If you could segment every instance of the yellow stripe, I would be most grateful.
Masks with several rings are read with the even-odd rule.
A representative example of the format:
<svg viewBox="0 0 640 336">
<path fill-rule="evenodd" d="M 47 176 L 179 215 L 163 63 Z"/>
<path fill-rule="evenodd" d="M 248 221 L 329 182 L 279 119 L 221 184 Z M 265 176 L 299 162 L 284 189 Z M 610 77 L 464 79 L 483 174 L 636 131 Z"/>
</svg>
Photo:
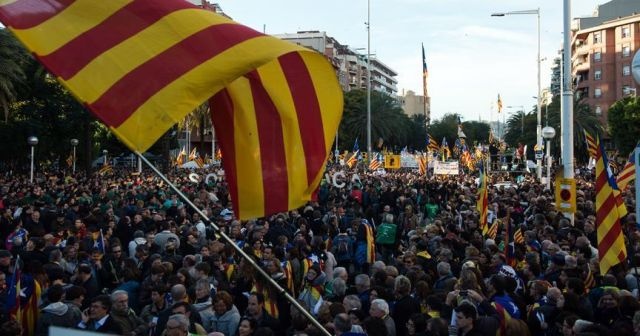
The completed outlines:
<svg viewBox="0 0 640 336">
<path fill-rule="evenodd" d="M 282 134 L 284 141 L 289 193 L 288 204 L 288 208 L 294 208 L 302 205 L 306 200 L 301 199 L 307 188 L 307 179 L 306 175 L 307 168 L 304 159 L 304 154 L 303 145 L 300 132 L 300 128 L 294 103 L 288 83 L 285 77 L 279 62 L 272 62 L 259 69 L 259 73 L 263 81 L 263 83 L 277 109 L 282 121 Z"/>
<path fill-rule="evenodd" d="M 293 49 L 300 49 L 301 47 L 284 43 L 275 43 L 280 40 L 271 37 L 266 36 L 248 40 L 229 50 L 199 65 L 159 91 L 146 102 L 130 117 L 121 126 L 111 129 L 124 144 L 133 150 L 145 151 L 169 128 L 218 91 L 238 74 L 245 73 L 256 67 L 269 61 Z M 238 64 L 238 59 L 247 59 L 248 55 L 252 58 Z M 191 83 L 201 83 L 197 86 Z"/>
<path fill-rule="evenodd" d="M 236 155 L 236 165 L 239 213 L 241 218 L 253 217 L 257 217 L 264 213 L 264 203 L 261 159 L 257 120 L 255 116 L 253 101 L 249 96 L 250 90 L 249 82 L 246 78 L 242 77 L 233 83 L 229 88 L 230 94 L 234 103 L 234 140 Z"/>
<path fill-rule="evenodd" d="M 17 0 L 0 0 L 0 6 L 5 6 L 13 3 L 19 1 Z"/>
<path fill-rule="evenodd" d="M 78 73 L 67 81 L 67 85 L 73 88 L 77 95 L 81 100 L 89 103 L 93 102 L 125 75 L 133 70 L 191 35 L 208 27 L 226 23 L 235 23 L 225 18 L 199 9 L 188 9 L 173 12 L 142 31 L 100 55 L 90 62 Z"/>
<path fill-rule="evenodd" d="M 46 55 L 51 53 L 69 42 L 85 32 L 91 29 L 128 4 L 133 0 L 118 0 L 100 1 L 78 0 L 61 12 L 53 17 L 37 26 L 27 29 L 17 29 L 13 30 L 17 37 L 21 40 L 37 55 Z"/>
<path fill-rule="evenodd" d="M 323 123 L 323 129 L 327 154 L 331 149 L 336 130 L 342 117 L 343 107 L 342 91 L 337 80 L 327 76 L 335 76 L 335 72 L 329 63 L 325 60 L 323 56 L 314 52 L 302 52 L 301 55 L 304 62 L 309 70 L 318 101 Z M 311 194 L 319 183 L 323 176 L 324 169 L 320 169 L 315 177 L 309 186 L 309 188 L 303 197 L 309 198 Z M 326 166 L 326 158 L 323 166 Z"/>
</svg>

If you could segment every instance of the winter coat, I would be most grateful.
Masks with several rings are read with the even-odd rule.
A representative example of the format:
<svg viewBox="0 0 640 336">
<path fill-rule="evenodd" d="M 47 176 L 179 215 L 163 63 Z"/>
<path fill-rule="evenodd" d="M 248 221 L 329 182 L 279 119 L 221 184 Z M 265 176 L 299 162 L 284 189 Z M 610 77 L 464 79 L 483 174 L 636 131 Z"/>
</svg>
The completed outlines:
<svg viewBox="0 0 640 336">
<path fill-rule="evenodd" d="M 323 295 L 325 280 L 326 282 L 326 274 L 322 271 L 310 284 L 309 281 L 305 280 L 306 283 L 304 288 L 298 298 L 301 302 L 302 300 L 310 310 L 313 311 L 316 305 L 322 296 Z"/>
<path fill-rule="evenodd" d="M 137 316 L 133 310 L 129 309 L 127 312 L 123 313 L 118 311 L 112 310 L 110 314 L 116 324 L 120 326 L 125 334 L 129 334 L 131 332 L 135 332 L 136 335 L 147 335 L 148 325 L 141 318 Z"/>
<path fill-rule="evenodd" d="M 206 301 L 202 302 L 197 302 L 192 305 L 195 310 L 199 313 L 202 321 L 202 326 L 206 329 L 204 330 L 209 330 L 209 325 L 208 327 L 207 323 L 211 318 L 214 314 L 213 310 L 212 309 L 213 304 L 210 297 Z"/>
<path fill-rule="evenodd" d="M 239 312 L 235 305 L 232 308 L 221 315 L 213 314 L 207 321 L 203 320 L 203 324 L 208 332 L 215 332 L 215 331 L 223 333 L 226 336 L 235 336 L 236 334 L 241 317 Z"/>
<path fill-rule="evenodd" d="M 74 328 L 81 320 L 81 316 L 74 314 L 74 310 L 72 309 L 66 304 L 62 302 L 56 302 L 48 305 L 42 309 L 42 312 L 37 322 L 35 335 L 48 335 L 49 326 L 55 326 L 67 328 Z"/>
</svg>

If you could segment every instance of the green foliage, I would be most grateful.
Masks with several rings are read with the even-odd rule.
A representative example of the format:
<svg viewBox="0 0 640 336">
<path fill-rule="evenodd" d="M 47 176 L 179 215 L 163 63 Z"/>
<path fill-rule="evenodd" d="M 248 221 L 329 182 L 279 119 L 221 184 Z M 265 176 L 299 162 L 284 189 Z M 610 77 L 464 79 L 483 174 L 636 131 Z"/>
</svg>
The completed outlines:
<svg viewBox="0 0 640 336">
<path fill-rule="evenodd" d="M 640 137 L 640 97 L 627 97 L 618 101 L 611 106 L 608 111 L 608 120 L 609 132 L 616 147 L 625 156 L 633 150 Z"/>
<path fill-rule="evenodd" d="M 397 100 L 390 96 L 376 91 L 371 91 L 371 130 L 372 150 L 377 150 L 378 139 L 383 139 L 384 143 L 383 147 L 392 148 L 404 147 L 409 142 L 412 126 L 412 122 L 403 112 Z M 345 101 L 343 117 L 339 129 L 339 146 L 341 150 L 351 150 L 356 138 L 359 139 L 359 144 L 361 151 L 366 151 L 367 125 L 366 91 L 360 90 L 354 90 L 347 92 L 344 96 Z"/>
<path fill-rule="evenodd" d="M 442 139 L 446 137 L 448 144 L 452 150 L 458 135 L 458 123 L 459 115 L 450 113 L 445 115 L 440 119 L 438 119 L 433 122 L 429 129 L 429 133 L 441 146 L 442 142 Z M 466 136 L 466 143 L 470 145 L 480 142 L 481 143 L 488 143 L 489 130 L 490 126 L 486 123 L 475 121 L 466 121 L 462 123 L 462 129 Z"/>
<path fill-rule="evenodd" d="M 22 48 L 20 44 L 9 31 L 8 29 L 0 29 L 0 109 L 4 114 L 5 123 L 7 121 L 9 112 L 10 105 L 16 100 L 18 90 L 25 84 L 26 76 L 23 70 L 25 64 L 29 59 L 28 53 Z"/>
<path fill-rule="evenodd" d="M 603 133 L 602 123 L 589 106 L 582 99 L 574 100 L 574 116 L 573 121 L 574 143 L 574 156 L 580 162 L 586 162 L 588 159 L 588 153 L 584 133 L 585 130 L 594 135 Z M 507 122 L 507 130 L 505 134 L 505 140 L 509 146 L 515 147 L 520 143 L 528 145 L 528 157 L 532 157 L 535 143 L 536 145 L 537 112 L 534 106 L 530 111 L 524 115 L 521 113 L 511 116 Z M 561 130 L 561 114 L 560 107 L 561 97 L 554 97 L 551 104 L 542 108 L 542 127 L 544 128 L 548 119 L 548 125 L 552 127 L 556 130 L 556 135 L 551 142 L 551 147 L 552 155 L 556 157 L 560 156 Z M 524 127 L 521 125 L 524 117 Z"/>
</svg>

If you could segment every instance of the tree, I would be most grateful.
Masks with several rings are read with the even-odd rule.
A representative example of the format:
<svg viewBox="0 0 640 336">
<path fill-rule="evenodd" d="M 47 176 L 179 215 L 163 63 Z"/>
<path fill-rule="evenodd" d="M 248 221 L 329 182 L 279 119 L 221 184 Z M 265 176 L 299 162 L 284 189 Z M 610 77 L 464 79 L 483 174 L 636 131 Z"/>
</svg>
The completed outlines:
<svg viewBox="0 0 640 336">
<path fill-rule="evenodd" d="M 8 122 L 9 110 L 10 105 L 15 102 L 17 95 L 18 87 L 24 85 L 26 78 L 23 68 L 25 63 L 30 57 L 21 45 L 9 31 L 8 29 L 0 29 L 0 110 L 4 111 L 5 122 Z"/>
<path fill-rule="evenodd" d="M 627 97 L 618 101 L 611 106 L 608 111 L 608 122 L 609 132 L 616 147 L 624 155 L 631 152 L 635 147 L 638 140 L 638 134 L 640 134 L 640 97 Z"/>
<path fill-rule="evenodd" d="M 434 121 L 429 129 L 429 134 L 442 146 L 442 139 L 446 138 L 449 146 L 452 150 L 458 135 L 458 125 L 459 115 L 450 113 L 443 116 L 443 117 Z M 485 143 L 489 142 L 488 141 L 489 132 L 490 126 L 486 123 L 475 121 L 466 121 L 462 123 L 462 129 L 466 136 L 466 143 L 472 147 L 476 142 Z"/>
<path fill-rule="evenodd" d="M 592 110 L 590 106 L 585 103 L 583 99 L 576 99 L 574 102 L 573 123 L 574 141 L 574 156 L 581 162 L 586 162 L 588 159 L 588 153 L 584 133 L 585 130 L 594 135 L 603 133 L 602 123 Z M 515 147 L 520 143 L 528 145 L 528 157 L 532 157 L 537 134 L 537 115 L 534 108 L 529 113 L 523 114 L 521 113 L 511 116 L 507 122 L 507 130 L 505 134 L 505 140 L 508 145 Z M 555 96 L 550 105 L 542 107 L 542 128 L 547 124 L 556 130 L 556 135 L 552 141 L 551 151 L 554 156 L 558 158 L 560 154 L 561 132 L 561 125 L 560 96 Z M 524 117 L 524 127 L 522 124 Z"/>
<path fill-rule="evenodd" d="M 411 121 L 403 112 L 397 100 L 386 94 L 375 91 L 371 91 L 371 137 L 373 150 L 377 149 L 378 139 L 383 139 L 384 147 L 391 148 L 404 147 L 407 143 L 409 139 L 409 135 L 407 131 L 411 128 Z M 343 150 L 351 150 L 356 138 L 359 139 L 360 151 L 366 151 L 367 127 L 366 96 L 366 91 L 360 90 L 353 90 L 345 93 L 344 98 L 344 111 L 342 120 L 339 127 L 339 147 Z"/>
</svg>

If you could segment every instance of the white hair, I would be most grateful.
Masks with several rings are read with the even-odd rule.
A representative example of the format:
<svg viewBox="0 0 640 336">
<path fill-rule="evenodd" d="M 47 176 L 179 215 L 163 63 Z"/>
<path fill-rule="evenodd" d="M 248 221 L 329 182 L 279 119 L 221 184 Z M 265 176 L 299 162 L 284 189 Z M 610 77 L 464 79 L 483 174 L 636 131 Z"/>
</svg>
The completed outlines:
<svg viewBox="0 0 640 336">
<path fill-rule="evenodd" d="M 385 316 L 389 314 L 389 308 L 388 304 L 385 300 L 381 299 L 376 299 L 371 302 L 371 307 L 372 307 L 383 312 L 384 312 Z"/>
</svg>

